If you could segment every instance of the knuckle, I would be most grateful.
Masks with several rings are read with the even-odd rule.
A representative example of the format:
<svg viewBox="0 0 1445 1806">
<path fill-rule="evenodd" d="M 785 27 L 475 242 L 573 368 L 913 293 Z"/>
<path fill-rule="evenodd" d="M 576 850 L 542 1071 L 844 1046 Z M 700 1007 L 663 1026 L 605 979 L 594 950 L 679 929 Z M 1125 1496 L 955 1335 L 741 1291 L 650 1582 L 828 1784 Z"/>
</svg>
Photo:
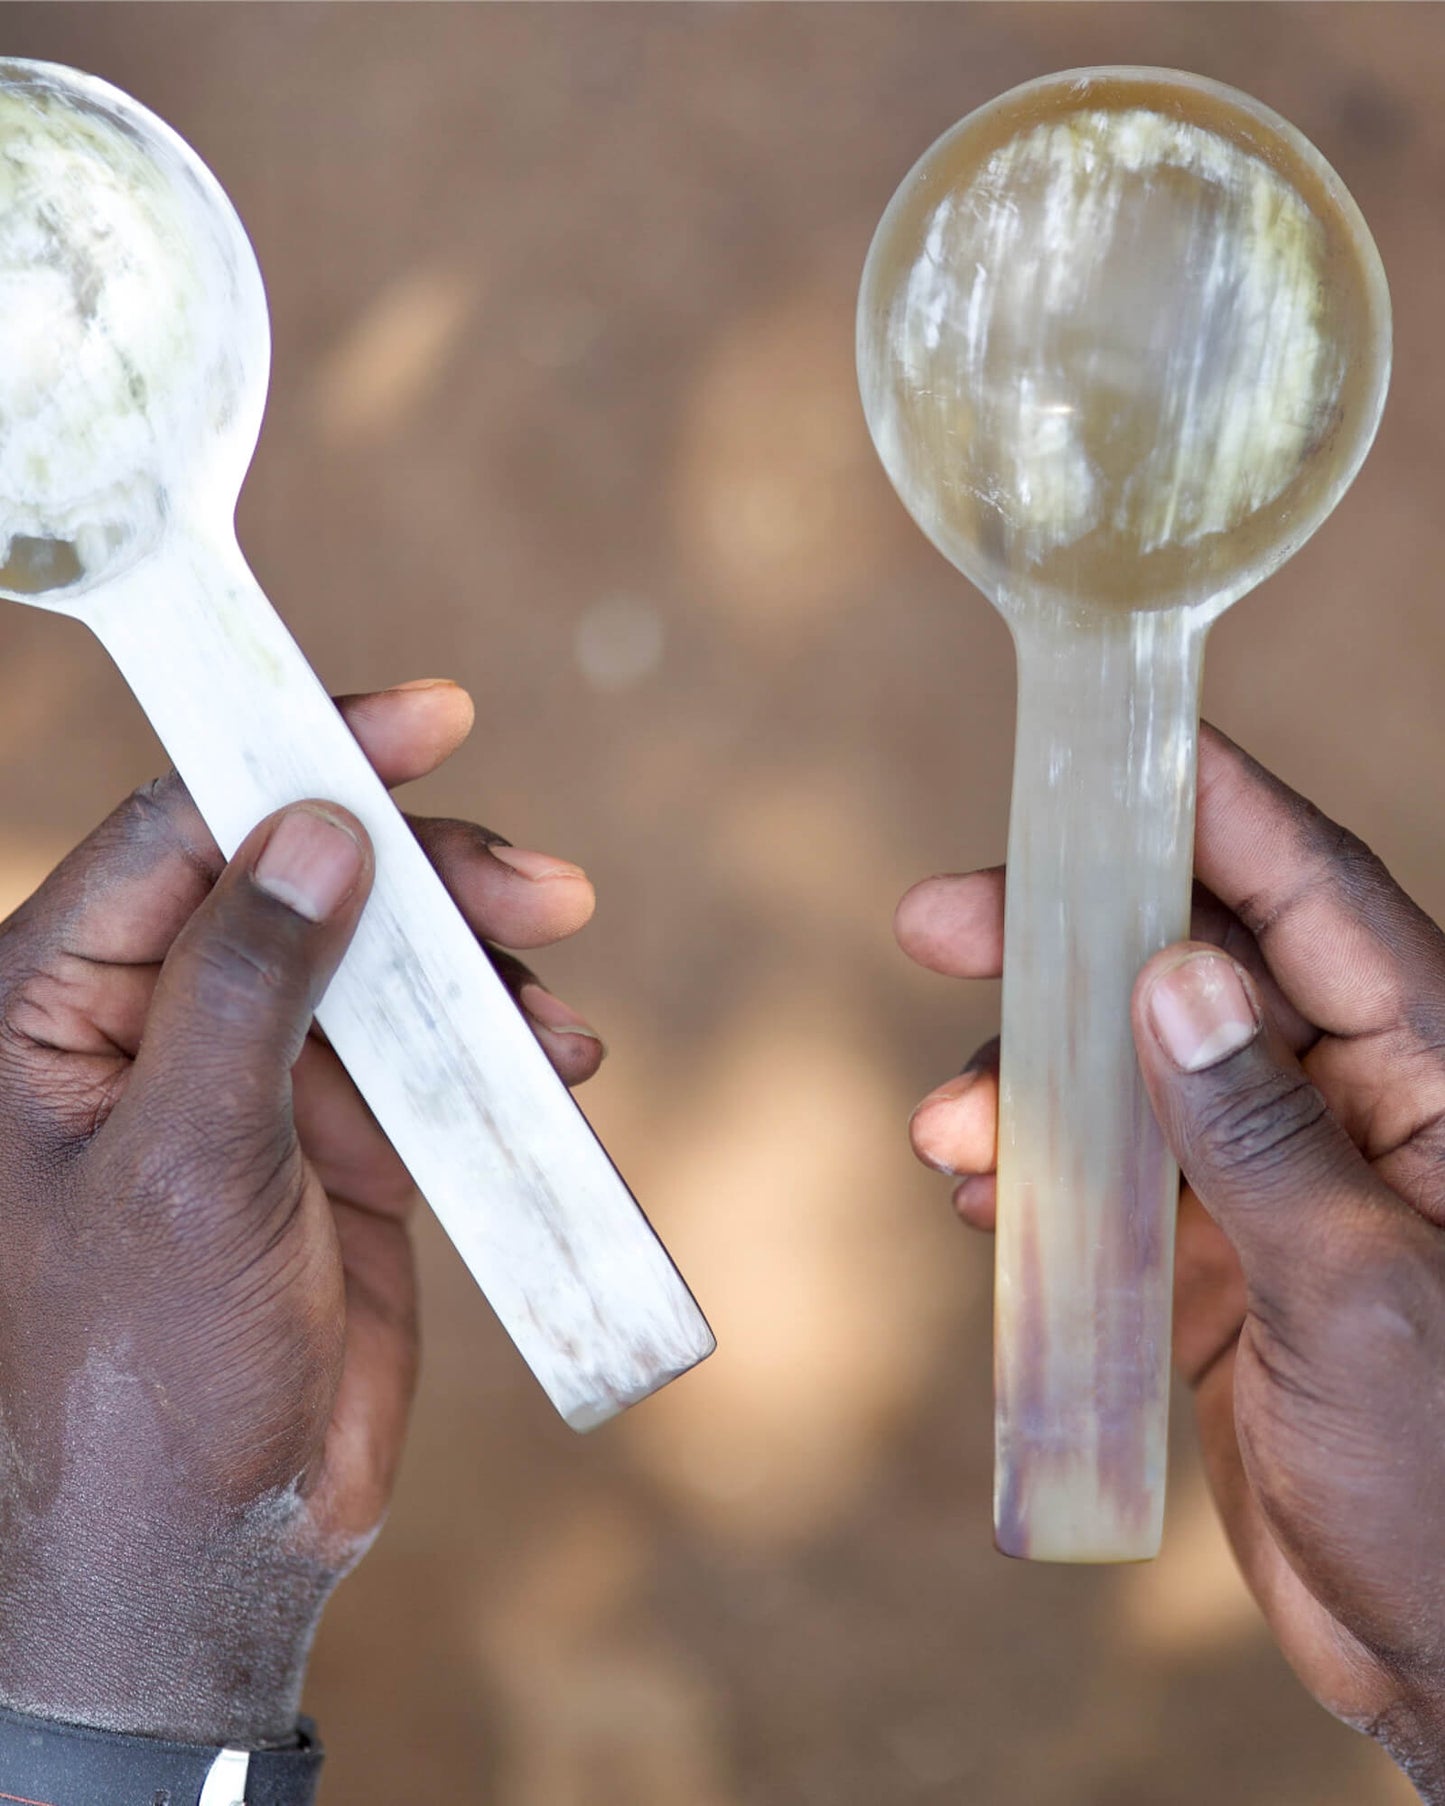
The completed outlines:
<svg viewBox="0 0 1445 1806">
<path fill-rule="evenodd" d="M 1265 1184 L 1286 1174 L 1297 1178 L 1302 1161 L 1315 1164 L 1320 1125 L 1327 1119 L 1327 1107 L 1319 1091 L 1303 1074 L 1273 1068 L 1220 1090 L 1198 1111 L 1190 1141 L 1206 1154 L 1211 1167 L 1224 1175 L 1248 1173 L 1251 1184 Z"/>
<path fill-rule="evenodd" d="M 1382 857 L 1355 833 L 1324 815 L 1312 806 L 1302 837 L 1315 872 L 1308 889 L 1326 888 L 1371 926 L 1383 932 L 1387 941 L 1394 941 L 1390 926 L 1399 920 L 1400 906 L 1417 913 Z"/>
<path fill-rule="evenodd" d="M 1354 834 L 1331 823 L 1332 833 L 1325 837 L 1324 863 L 1333 889 L 1348 908 L 1359 915 L 1366 924 L 1382 933 L 1388 945 L 1396 940 L 1401 908 L 1414 910 L 1382 858 Z"/>
<path fill-rule="evenodd" d="M 1267 937 L 1284 919 L 1294 916 L 1322 896 L 1337 899 L 1368 918 L 1377 917 L 1385 900 L 1402 894 L 1380 857 L 1352 831 L 1331 819 L 1306 799 L 1295 798 L 1290 812 L 1294 815 L 1293 847 L 1299 866 L 1298 877 L 1282 896 L 1273 896 L 1268 903 L 1253 894 L 1240 901 L 1235 912 L 1255 938 Z"/>
<path fill-rule="evenodd" d="M 1336 822 L 1311 805 L 1304 833 L 1307 845 L 1320 862 L 1335 869 L 1339 873 L 1369 884 L 1390 878 L 1382 861 L 1362 839 L 1348 828 Z"/>
<path fill-rule="evenodd" d="M 137 787 L 116 809 L 112 818 L 118 836 L 123 840 L 173 839 L 174 835 L 174 815 L 177 799 L 182 794 L 180 780 L 173 770 Z"/>
<path fill-rule="evenodd" d="M 172 770 L 139 786 L 114 811 L 102 831 L 120 847 L 160 847 L 179 856 L 208 882 L 214 880 L 221 867 L 222 859 L 199 818 L 189 792 L 176 770 Z"/>
<path fill-rule="evenodd" d="M 417 837 L 436 855 L 453 851 L 470 852 L 500 845 L 505 846 L 510 844 L 502 834 L 482 825 L 461 818 L 408 815 L 407 819 Z"/>
</svg>

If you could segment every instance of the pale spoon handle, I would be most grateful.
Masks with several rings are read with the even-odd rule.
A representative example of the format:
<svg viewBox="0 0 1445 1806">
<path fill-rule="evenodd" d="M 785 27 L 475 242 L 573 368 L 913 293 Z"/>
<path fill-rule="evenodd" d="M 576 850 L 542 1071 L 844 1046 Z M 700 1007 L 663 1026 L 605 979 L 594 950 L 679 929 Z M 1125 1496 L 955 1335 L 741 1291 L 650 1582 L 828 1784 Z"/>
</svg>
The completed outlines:
<svg viewBox="0 0 1445 1806">
<path fill-rule="evenodd" d="M 996 1454 L 994 1527 L 1004 1553 L 1040 1560 L 1117 1561 L 1146 1558 L 1158 1552 L 1164 1499 L 1177 1172 L 1153 1117 L 1140 1077 L 1130 1024 L 1131 987 L 1147 957 L 1188 932 L 1203 631 L 1186 613 L 1161 610 L 1087 623 L 1018 624 L 1019 699 L 1007 886 L 1001 1058 L 995 1325 Z"/>
<path fill-rule="evenodd" d="M 576 1429 L 589 1428 L 686 1370 L 713 1350 L 713 1338 L 691 1295 L 341 718 L 230 540 L 209 545 L 177 534 L 160 555 L 75 607 L 111 652 L 228 857 L 257 821 L 284 804 L 308 797 L 337 800 L 365 823 L 376 851 L 376 883 L 351 946 L 318 1011 L 320 1024 L 521 1353 L 563 1417 Z"/>
</svg>

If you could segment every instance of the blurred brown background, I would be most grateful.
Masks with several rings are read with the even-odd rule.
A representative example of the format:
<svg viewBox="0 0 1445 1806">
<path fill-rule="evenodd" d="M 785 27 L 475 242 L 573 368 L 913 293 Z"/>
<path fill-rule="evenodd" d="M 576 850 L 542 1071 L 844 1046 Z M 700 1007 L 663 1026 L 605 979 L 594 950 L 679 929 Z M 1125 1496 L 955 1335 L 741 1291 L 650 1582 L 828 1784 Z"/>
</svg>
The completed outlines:
<svg viewBox="0 0 1445 1806">
<path fill-rule="evenodd" d="M 1380 1757 L 1306 1701 L 1263 1638 L 1211 1522 L 1181 1411 L 1167 1553 L 1152 1568 L 1090 1572 L 1011 1566 L 989 1549 L 988 1250 L 951 1225 L 943 1184 L 913 1169 L 902 1130 L 910 1105 L 989 1032 L 995 997 L 913 973 L 890 942 L 892 903 L 914 875 L 998 859 L 1004 846 L 1013 674 L 1004 629 L 904 518 L 866 444 L 851 373 L 852 297 L 872 226 L 899 177 L 939 131 L 995 92 L 1047 70 L 1102 61 L 1182 65 L 1243 86 L 1296 121 L 1346 177 L 1379 239 L 1397 302 L 1397 382 L 1378 447 L 1339 515 L 1291 566 L 1215 631 L 1208 684 L 1212 717 L 1372 841 L 1431 909 L 1445 913 L 1441 468 L 1445 15 L 1434 6 L 158 7 L 0 7 L 0 49 L 75 63 L 119 82 L 178 126 L 219 173 L 251 229 L 269 285 L 277 340 L 272 408 L 242 511 L 243 539 L 265 584 L 333 688 L 452 673 L 478 697 L 475 740 L 418 798 L 586 863 L 602 893 L 595 926 L 542 970 L 609 1035 L 613 1054 L 585 1102 L 702 1297 L 722 1340 L 712 1364 L 621 1424 L 578 1442 L 552 1418 L 437 1231 L 423 1222 L 428 1348 L 418 1415 L 391 1524 L 325 1620 L 309 1694 L 331 1746 L 330 1806 L 428 1800 L 510 1806 L 1372 1806 L 1413 1797 Z M 15 897 L 159 758 L 146 727 L 97 647 L 69 623 L 11 608 L 0 615 L 0 883 Z"/>
</svg>

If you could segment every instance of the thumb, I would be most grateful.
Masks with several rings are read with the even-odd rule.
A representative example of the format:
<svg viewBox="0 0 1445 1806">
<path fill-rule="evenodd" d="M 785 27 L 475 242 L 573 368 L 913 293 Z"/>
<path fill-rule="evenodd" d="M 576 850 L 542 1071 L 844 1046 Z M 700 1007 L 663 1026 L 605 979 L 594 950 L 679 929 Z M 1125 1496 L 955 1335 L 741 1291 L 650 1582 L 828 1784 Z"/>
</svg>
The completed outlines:
<svg viewBox="0 0 1445 1806">
<path fill-rule="evenodd" d="M 1239 1252 L 1256 1310 L 1285 1315 L 1323 1269 L 1346 1270 L 1364 1245 L 1364 1231 L 1404 1207 L 1373 1174 L 1294 1055 L 1269 1024 L 1251 976 L 1218 948 L 1184 943 L 1164 950 L 1144 967 L 1134 992 L 1134 1030 L 1138 1056 L 1155 1115 L 1189 1183 Z"/>
<path fill-rule="evenodd" d="M 346 949 L 370 888 L 373 856 L 364 830 L 352 815 L 330 803 L 305 802 L 275 814 L 251 833 L 175 940 L 161 970 L 129 1087 L 135 1105 L 173 1147 L 212 1168 L 216 1160 L 281 1159 L 292 1142 L 290 1071 L 300 1053 L 315 1009 Z"/>
</svg>

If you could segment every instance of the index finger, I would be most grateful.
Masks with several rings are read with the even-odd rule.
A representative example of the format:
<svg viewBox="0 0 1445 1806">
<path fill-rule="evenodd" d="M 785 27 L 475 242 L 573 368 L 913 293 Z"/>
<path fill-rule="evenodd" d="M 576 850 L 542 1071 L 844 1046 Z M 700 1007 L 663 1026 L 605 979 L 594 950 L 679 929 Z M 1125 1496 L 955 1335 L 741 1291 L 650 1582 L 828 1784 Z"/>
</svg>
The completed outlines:
<svg viewBox="0 0 1445 1806">
<path fill-rule="evenodd" d="M 152 965 L 163 959 L 177 933 L 208 893 L 226 862 L 182 781 L 174 772 L 134 794 L 73 850 L 17 915 L 17 922 L 44 923 L 45 938 L 82 962 L 128 966 Z M 337 698 L 337 705 L 382 780 L 391 787 L 427 774 L 443 762 L 465 738 L 474 719 L 470 697 L 455 684 L 441 681 L 404 685 L 387 691 Z"/>
<path fill-rule="evenodd" d="M 1445 936 L 1394 881 L 1380 860 L 1358 839 L 1252 759 L 1224 735 L 1206 725 L 1201 730 L 1196 848 L 1196 875 L 1251 931 L 1278 985 L 1299 1013 L 1327 1034 L 1350 1039 L 1399 1027 L 1410 1009 L 1432 999 L 1438 1009 L 1445 1001 Z"/>
</svg>

